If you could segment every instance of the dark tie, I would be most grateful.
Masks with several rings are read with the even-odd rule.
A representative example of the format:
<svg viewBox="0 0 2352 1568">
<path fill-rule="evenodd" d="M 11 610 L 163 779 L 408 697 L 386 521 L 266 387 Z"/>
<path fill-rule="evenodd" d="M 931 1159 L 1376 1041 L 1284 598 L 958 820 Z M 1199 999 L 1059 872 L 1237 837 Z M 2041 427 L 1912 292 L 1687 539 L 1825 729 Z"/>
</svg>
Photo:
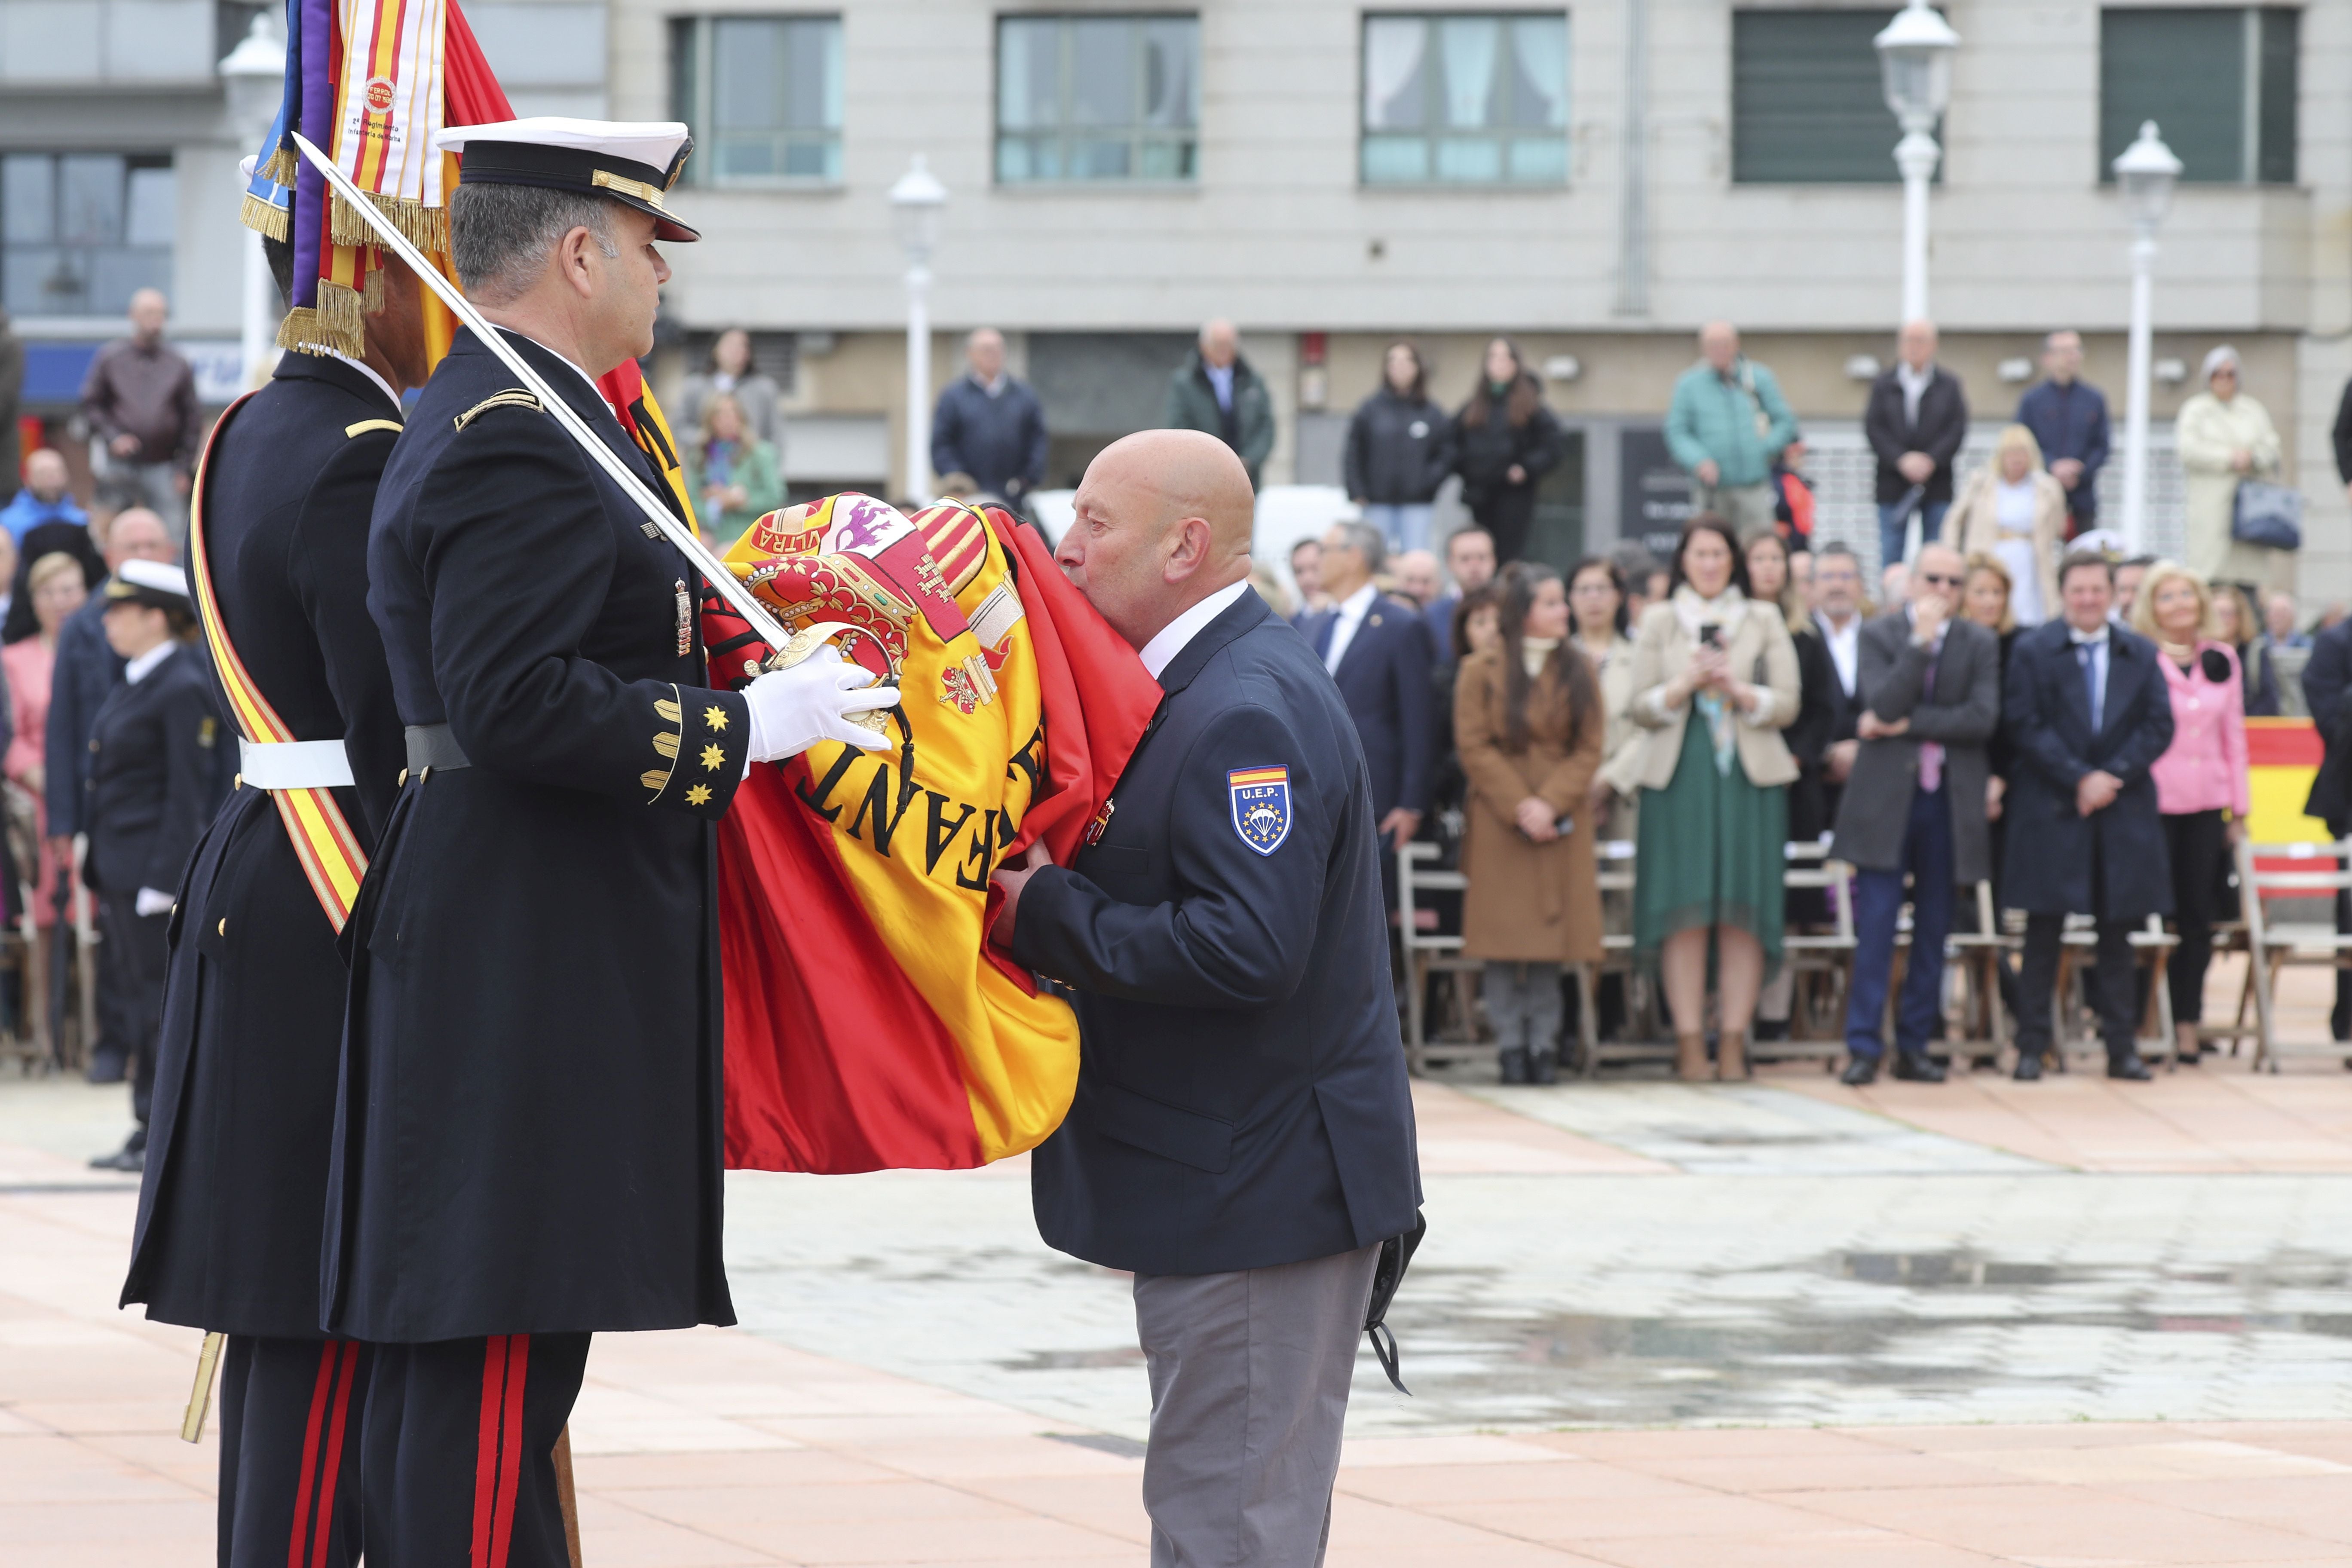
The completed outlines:
<svg viewBox="0 0 2352 1568">
<path fill-rule="evenodd" d="M 2100 696 L 2096 670 L 2096 643 L 2085 641 L 2075 646 L 2084 678 L 2087 709 L 2091 719 L 2092 731 L 2095 735 L 2102 727 Z"/>
<path fill-rule="evenodd" d="M 1318 659 L 1327 660 L 1340 613 L 1335 610 L 1325 613 L 1318 622 L 1314 640 L 1314 648 Z"/>
</svg>

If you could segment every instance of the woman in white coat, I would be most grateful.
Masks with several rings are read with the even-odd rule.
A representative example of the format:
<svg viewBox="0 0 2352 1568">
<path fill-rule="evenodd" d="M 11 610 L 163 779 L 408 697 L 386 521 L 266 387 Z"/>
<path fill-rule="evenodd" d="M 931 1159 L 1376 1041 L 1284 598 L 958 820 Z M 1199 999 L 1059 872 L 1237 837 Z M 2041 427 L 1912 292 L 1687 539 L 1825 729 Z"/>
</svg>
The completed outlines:
<svg viewBox="0 0 2352 1568">
<path fill-rule="evenodd" d="M 2188 399 L 2176 418 L 2176 439 L 2186 479 L 2186 564 L 2211 584 L 2242 583 L 2259 593 L 2292 588 L 2294 552 L 2234 541 L 2231 530 L 2237 489 L 2248 479 L 2277 480 L 2282 467 L 2282 444 L 2267 410 L 2256 398 L 2240 390 L 2242 368 L 2237 350 L 2225 344 L 2210 352 L 2202 364 L 2207 390 Z"/>
</svg>

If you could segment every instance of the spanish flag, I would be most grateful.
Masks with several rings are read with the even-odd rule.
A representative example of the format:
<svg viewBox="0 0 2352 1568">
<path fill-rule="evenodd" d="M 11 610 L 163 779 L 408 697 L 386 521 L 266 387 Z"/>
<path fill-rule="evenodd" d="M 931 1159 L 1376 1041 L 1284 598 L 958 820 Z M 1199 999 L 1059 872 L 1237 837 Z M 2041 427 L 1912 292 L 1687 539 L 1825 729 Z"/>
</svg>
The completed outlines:
<svg viewBox="0 0 2352 1568">
<path fill-rule="evenodd" d="M 1161 692 L 1131 650 L 1063 577 L 1040 537 L 1006 513 L 943 503 L 908 519 L 871 498 L 845 494 L 765 516 L 738 541 L 728 560 L 794 634 L 824 626 L 845 655 L 901 688 L 886 752 L 824 743 L 782 766 L 756 765 L 719 827 L 719 913 L 726 997 L 726 1163 L 736 1168 L 838 1173 L 889 1168 L 969 1168 L 1034 1147 L 1060 1123 L 1075 1088 L 1079 1042 L 1073 1011 L 985 942 L 996 898 L 988 874 L 1042 838 L 1057 861 L 1066 861 L 1149 725 Z M 766 649 L 714 595 L 703 612 L 714 684 L 738 685 L 755 675 Z"/>
</svg>

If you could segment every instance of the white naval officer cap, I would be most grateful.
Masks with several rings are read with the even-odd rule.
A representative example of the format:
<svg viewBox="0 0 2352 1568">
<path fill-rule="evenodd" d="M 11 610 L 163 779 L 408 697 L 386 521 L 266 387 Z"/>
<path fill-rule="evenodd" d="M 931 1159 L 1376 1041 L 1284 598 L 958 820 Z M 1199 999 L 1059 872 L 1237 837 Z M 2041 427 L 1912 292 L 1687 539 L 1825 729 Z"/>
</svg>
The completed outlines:
<svg viewBox="0 0 2352 1568">
<path fill-rule="evenodd" d="M 188 581 L 181 567 L 135 557 L 124 562 L 107 584 L 105 594 L 109 602 L 126 601 L 148 605 L 158 608 L 193 611 Z"/>
<path fill-rule="evenodd" d="M 478 125 L 444 128 L 434 136 L 435 149 L 461 154 L 460 183 L 522 184 L 604 195 L 655 216 L 656 240 L 695 242 L 700 235 L 668 211 L 664 199 L 677 180 L 693 144 L 688 125 L 680 122 L 621 122 L 541 116 Z"/>
</svg>

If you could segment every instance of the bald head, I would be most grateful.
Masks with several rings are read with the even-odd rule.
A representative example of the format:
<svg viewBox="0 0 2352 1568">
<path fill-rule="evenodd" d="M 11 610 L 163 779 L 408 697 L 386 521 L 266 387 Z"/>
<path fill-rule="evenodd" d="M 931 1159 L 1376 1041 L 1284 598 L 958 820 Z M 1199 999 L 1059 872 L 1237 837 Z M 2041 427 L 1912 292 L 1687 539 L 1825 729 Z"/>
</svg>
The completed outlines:
<svg viewBox="0 0 2352 1568">
<path fill-rule="evenodd" d="M 1193 430 L 1151 430 L 1130 435 L 1105 448 L 1089 466 L 1074 500 L 1074 519 L 1055 553 L 1062 569 L 1130 645 L 1139 649 L 1185 609 L 1249 574 L 1255 498 L 1244 466 L 1221 440 Z"/>
<path fill-rule="evenodd" d="M 119 572 L 124 563 L 132 559 L 142 559 L 169 564 L 177 562 L 177 552 L 163 520 L 153 511 L 144 508 L 131 508 L 118 514 L 108 528 L 103 552 L 110 572 Z"/>
<path fill-rule="evenodd" d="M 1222 368 L 1233 363 L 1238 353 L 1238 332 L 1233 322 L 1223 319 L 1214 319 L 1203 324 L 1199 332 L 1197 344 L 1205 362 Z"/>
<path fill-rule="evenodd" d="M 1737 330 L 1730 322 L 1718 321 L 1707 323 L 1700 330 L 1699 340 L 1702 354 L 1708 364 L 1719 373 L 1729 369 L 1738 355 L 1740 340 Z"/>
</svg>

